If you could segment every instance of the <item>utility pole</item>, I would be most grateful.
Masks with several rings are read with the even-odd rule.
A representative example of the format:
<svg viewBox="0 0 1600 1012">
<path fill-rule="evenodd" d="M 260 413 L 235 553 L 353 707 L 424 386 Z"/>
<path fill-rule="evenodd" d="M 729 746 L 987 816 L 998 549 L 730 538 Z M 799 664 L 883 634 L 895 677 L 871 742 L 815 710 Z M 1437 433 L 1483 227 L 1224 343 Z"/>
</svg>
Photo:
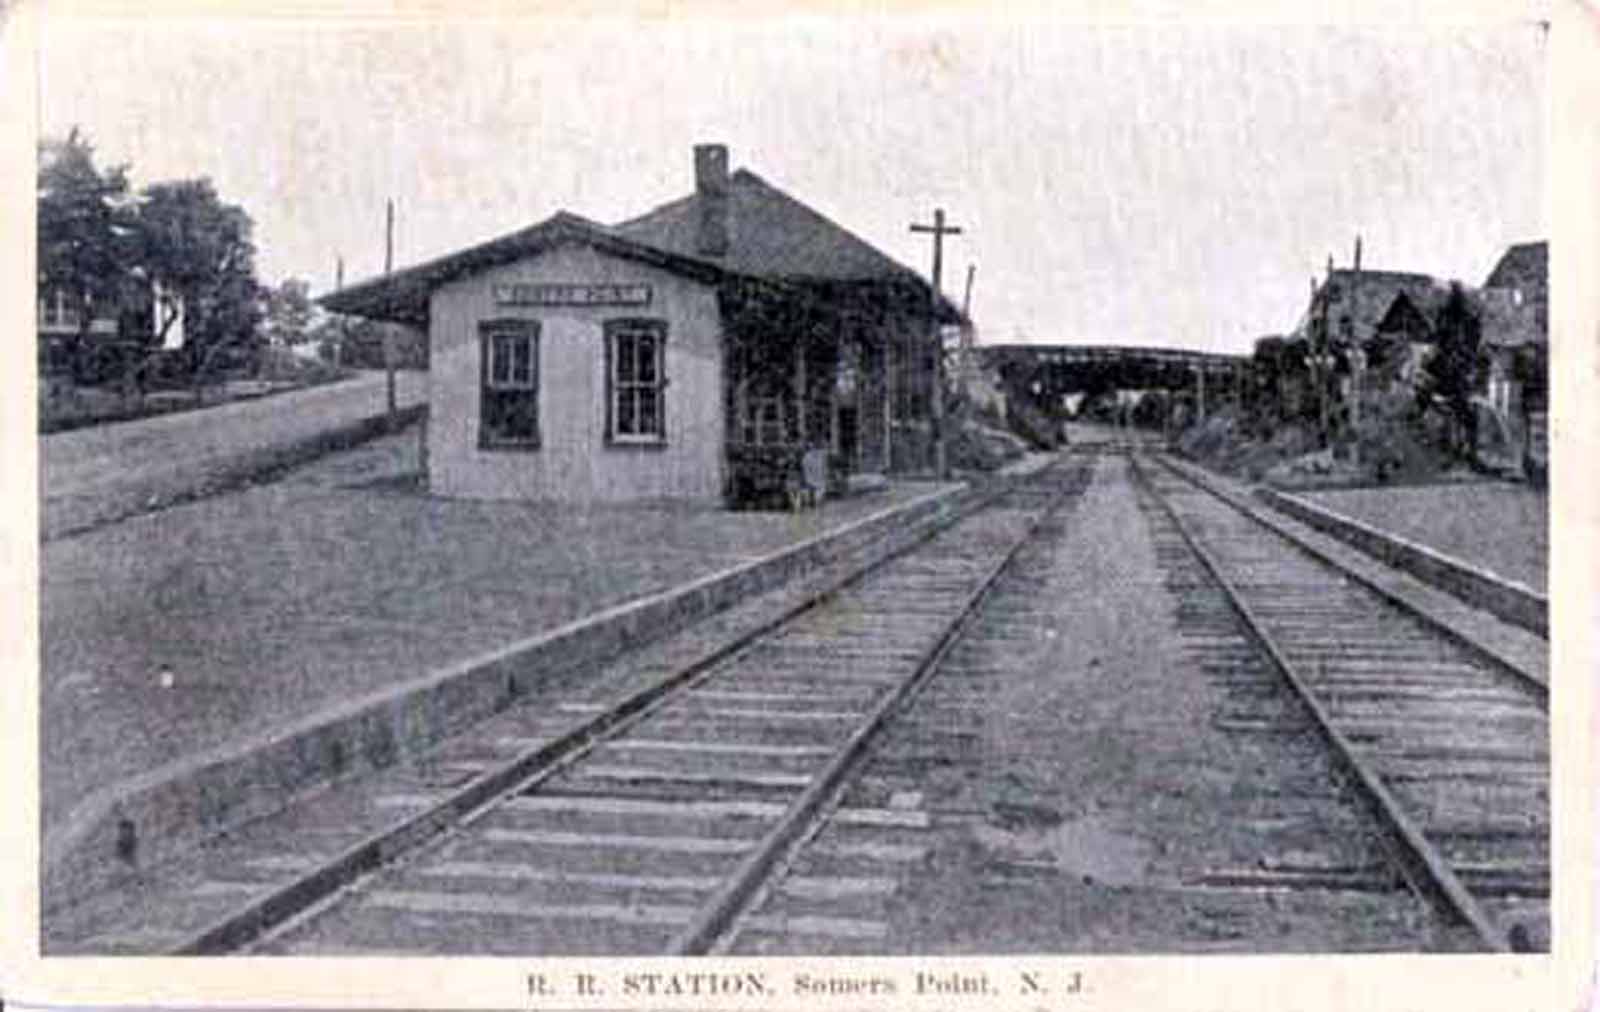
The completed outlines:
<svg viewBox="0 0 1600 1012">
<path fill-rule="evenodd" d="M 1328 383 L 1331 373 L 1332 359 L 1330 347 L 1329 316 L 1333 262 L 1331 254 L 1328 259 L 1327 274 L 1320 300 L 1320 324 L 1318 328 L 1317 383 L 1319 406 L 1319 447 L 1325 449 L 1331 444 L 1330 413 Z"/>
<path fill-rule="evenodd" d="M 385 323 L 383 333 L 383 354 L 386 376 L 387 429 L 392 432 L 396 428 L 397 402 L 394 338 L 393 324 Z M 384 273 L 386 280 L 393 269 L 394 200 L 390 198 L 386 202 L 385 257 Z"/>
<path fill-rule="evenodd" d="M 1362 247 L 1361 237 L 1357 234 L 1354 248 L 1351 308 L 1347 335 L 1348 351 L 1351 369 L 1350 417 L 1351 439 L 1351 461 L 1359 467 L 1360 459 L 1359 430 L 1363 372 L 1365 363 L 1364 350 L 1359 345 L 1360 338 L 1354 331 L 1354 312 L 1359 303 L 1359 288 L 1361 283 Z"/>
<path fill-rule="evenodd" d="M 340 313 L 339 320 L 339 337 L 334 343 L 334 365 L 336 369 L 342 367 L 343 348 L 348 336 L 348 326 L 346 318 Z M 336 269 L 335 290 L 342 290 L 344 282 L 344 262 L 341 254 L 336 254 Z"/>
<path fill-rule="evenodd" d="M 931 339 L 935 355 L 935 365 L 932 395 L 932 408 L 935 443 L 935 472 L 941 480 L 948 477 L 947 443 L 944 422 L 943 390 L 944 378 L 942 335 L 939 319 L 939 307 L 942 265 L 942 245 L 944 236 L 961 234 L 962 228 L 946 225 L 944 209 L 936 207 L 933 226 L 912 223 L 909 229 L 915 233 L 929 233 L 933 235 L 932 279 L 929 306 L 929 322 Z"/>
<path fill-rule="evenodd" d="M 964 403 L 971 409 L 971 399 L 968 381 L 972 370 L 973 347 L 975 342 L 975 329 L 972 325 L 970 316 L 973 285 L 976 267 L 969 262 L 967 272 L 965 290 L 962 307 L 962 322 L 960 334 L 960 355 L 959 364 L 961 389 Z"/>
<path fill-rule="evenodd" d="M 962 385 L 962 403 L 970 413 L 973 406 L 973 394 L 968 383 L 973 369 L 973 344 L 979 336 L 973 325 L 973 275 L 978 273 L 978 264 L 966 264 L 966 295 L 962 295 L 962 343 L 960 343 L 960 361 L 956 367 L 963 371 L 959 378 Z"/>
</svg>

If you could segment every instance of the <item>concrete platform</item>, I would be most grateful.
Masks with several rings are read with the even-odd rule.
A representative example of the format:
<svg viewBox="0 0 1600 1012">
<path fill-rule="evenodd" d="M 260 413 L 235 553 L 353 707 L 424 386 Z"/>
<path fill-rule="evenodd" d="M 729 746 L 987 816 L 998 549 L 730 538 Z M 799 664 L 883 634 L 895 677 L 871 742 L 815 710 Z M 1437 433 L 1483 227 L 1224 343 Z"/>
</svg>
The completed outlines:
<svg viewBox="0 0 1600 1012">
<path fill-rule="evenodd" d="M 1421 502 L 1435 502 L 1436 524 L 1421 523 L 1413 510 L 1419 504 L 1407 491 L 1395 490 L 1399 495 L 1385 495 L 1386 489 L 1337 494 L 1330 504 L 1326 494 L 1318 499 L 1258 487 L 1257 495 L 1280 510 L 1430 584 L 1539 635 L 1548 637 L 1548 600 L 1543 593 L 1484 567 L 1482 558 L 1509 555 L 1511 544 L 1526 551 L 1538 542 L 1538 564 L 1518 567 L 1525 571 L 1537 570 L 1540 588 L 1544 585 L 1544 518 L 1518 517 L 1509 527 L 1496 527 L 1473 509 L 1483 498 L 1472 493 L 1479 490 L 1467 485 L 1455 499 L 1426 495 Z M 1433 546 L 1442 542 L 1465 551 L 1474 561 L 1458 558 Z M 1463 528 L 1478 528 L 1478 538 L 1463 541 Z M 1342 512 L 1356 504 L 1361 520 Z"/>
<path fill-rule="evenodd" d="M 1526 628 L 1507 621 L 1476 604 L 1378 560 L 1371 555 L 1268 505 L 1251 494 L 1253 490 L 1243 483 L 1170 456 L 1165 458 L 1183 473 L 1218 492 L 1264 523 L 1290 535 L 1387 597 L 1447 629 L 1453 637 L 1497 662 L 1520 672 L 1543 687 L 1549 686 L 1549 641 Z"/>
<path fill-rule="evenodd" d="M 415 436 L 403 433 L 315 463 L 272 485 L 180 506 L 43 545 L 41 559 L 41 802 L 47 866 L 81 851 L 101 860 L 131 846 L 138 862 L 248 818 L 332 776 L 378 765 L 493 711 L 508 682 L 535 683 L 543 673 L 598 658 L 763 589 L 910 519 L 951 505 L 962 486 L 903 483 L 796 515 L 657 505 L 571 509 L 542 504 L 450 501 L 419 494 L 408 477 Z"/>
<path fill-rule="evenodd" d="M 1480 481 L 1429 485 L 1303 492 L 1295 494 L 1300 498 L 1357 521 L 1365 523 L 1506 580 L 1517 582 L 1544 596 L 1548 575 L 1550 498 L 1546 491 L 1502 481 Z"/>
</svg>

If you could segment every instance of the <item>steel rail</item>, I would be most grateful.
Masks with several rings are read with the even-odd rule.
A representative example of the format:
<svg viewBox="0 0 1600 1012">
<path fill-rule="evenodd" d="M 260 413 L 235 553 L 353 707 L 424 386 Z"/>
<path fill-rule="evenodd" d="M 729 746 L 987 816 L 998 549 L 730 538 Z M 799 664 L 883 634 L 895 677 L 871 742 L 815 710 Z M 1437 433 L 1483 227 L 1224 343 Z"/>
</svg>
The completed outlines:
<svg viewBox="0 0 1600 1012">
<path fill-rule="evenodd" d="M 665 677 L 634 692 L 557 737 L 476 776 L 432 806 L 363 839 L 309 871 L 234 910 L 163 951 L 172 956 L 224 954 L 255 943 L 400 860 L 450 832 L 476 821 L 504 800 L 544 782 L 618 730 L 655 710 L 749 646 L 946 531 L 1059 466 L 1055 461 L 1037 474 L 979 489 L 949 516 L 934 522 L 882 555 L 851 566 L 842 576 L 809 593 L 774 616 L 716 646 Z"/>
<path fill-rule="evenodd" d="M 1499 656 L 1450 627 L 1443 624 L 1410 601 L 1357 570 L 1352 568 L 1331 554 L 1277 526 L 1256 511 L 1253 504 L 1249 508 L 1235 501 L 1233 497 L 1205 483 L 1178 467 L 1163 455 L 1156 457 L 1162 468 L 1188 484 L 1223 502 L 1252 521 L 1318 561 L 1337 570 L 1342 575 L 1382 597 L 1393 606 L 1423 622 L 1453 643 L 1464 648 L 1499 672 L 1511 676 L 1517 686 L 1536 698 L 1548 709 L 1548 685 L 1506 658 Z"/>
<path fill-rule="evenodd" d="M 949 652 L 960 641 L 1001 576 L 1072 494 L 1063 489 L 1044 507 L 1007 551 L 985 571 L 978 585 L 962 602 L 956 615 L 895 690 L 881 697 L 866 717 L 757 846 L 730 875 L 668 947 L 671 955 L 701 955 L 710 953 L 760 893 L 775 868 L 791 863 L 793 852 L 810 837 L 854 772 L 869 755 L 869 747 L 894 717 L 934 675 Z"/>
<path fill-rule="evenodd" d="M 1478 942 L 1489 951 L 1503 954 L 1512 951 L 1507 934 L 1500 929 L 1440 853 L 1337 726 L 1304 677 L 1286 657 L 1211 552 L 1200 543 L 1166 498 L 1149 480 L 1135 455 L 1129 458 L 1137 479 L 1169 518 L 1185 542 L 1218 585 L 1252 637 L 1257 642 L 1312 717 L 1339 764 L 1352 775 L 1361 788 L 1364 800 L 1387 832 L 1405 878 L 1421 896 L 1455 920 L 1470 927 Z M 1240 510 L 1236 503 L 1196 485 L 1234 510 Z"/>
</svg>

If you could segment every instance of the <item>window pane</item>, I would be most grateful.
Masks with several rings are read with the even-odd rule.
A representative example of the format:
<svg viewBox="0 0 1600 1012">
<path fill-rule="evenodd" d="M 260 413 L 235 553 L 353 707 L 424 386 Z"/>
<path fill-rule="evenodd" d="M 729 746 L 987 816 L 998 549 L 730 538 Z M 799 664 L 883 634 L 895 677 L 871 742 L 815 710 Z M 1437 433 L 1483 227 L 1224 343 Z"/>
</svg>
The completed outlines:
<svg viewBox="0 0 1600 1012">
<path fill-rule="evenodd" d="M 496 336 L 491 341 L 491 381 L 497 385 L 504 385 L 510 379 L 510 368 L 508 350 L 507 346 L 510 339 L 504 336 Z"/>
<path fill-rule="evenodd" d="M 630 435 L 636 433 L 636 408 L 631 389 L 619 390 L 618 402 L 617 433 L 621 435 Z"/>
<path fill-rule="evenodd" d="M 513 338 L 513 354 L 512 380 L 518 384 L 525 385 L 531 381 L 531 342 L 526 338 Z"/>
<path fill-rule="evenodd" d="M 638 421 L 640 434 L 658 434 L 660 430 L 657 415 L 657 393 L 654 387 L 641 387 L 638 391 Z"/>
<path fill-rule="evenodd" d="M 638 355 L 638 377 L 641 382 L 654 384 L 657 380 L 656 341 L 654 335 L 642 334 L 637 338 Z"/>
<path fill-rule="evenodd" d="M 531 441 L 537 437 L 537 400 L 533 391 L 495 391 L 486 392 L 483 404 L 484 412 L 483 423 L 485 434 L 492 441 Z"/>
<path fill-rule="evenodd" d="M 635 365 L 635 344 L 632 333 L 618 333 L 616 337 L 614 356 L 617 373 L 616 379 L 619 383 L 632 382 L 636 374 Z"/>
</svg>

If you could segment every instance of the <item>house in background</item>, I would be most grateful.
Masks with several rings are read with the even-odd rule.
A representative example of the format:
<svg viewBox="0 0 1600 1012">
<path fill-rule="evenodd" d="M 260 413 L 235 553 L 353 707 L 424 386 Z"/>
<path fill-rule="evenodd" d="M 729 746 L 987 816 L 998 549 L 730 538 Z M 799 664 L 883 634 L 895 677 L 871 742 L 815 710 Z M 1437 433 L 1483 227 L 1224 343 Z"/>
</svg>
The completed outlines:
<svg viewBox="0 0 1600 1012">
<path fill-rule="evenodd" d="M 1335 426 L 1344 424 L 1355 381 L 1353 369 L 1360 362 L 1362 389 L 1395 392 L 1415 381 L 1432 343 L 1431 315 L 1447 290 L 1431 274 L 1361 269 L 1359 242 L 1353 268 L 1334 268 L 1331 263 L 1326 277 L 1313 288 L 1311 299 L 1291 338 L 1305 343 L 1312 369 L 1310 380 L 1314 398 L 1319 372 L 1326 373 L 1330 402 L 1330 419 Z"/>
<path fill-rule="evenodd" d="M 929 286 L 917 274 L 746 169 L 730 173 L 726 147 L 695 147 L 693 193 L 612 227 L 565 212 L 498 239 L 332 293 L 319 301 L 331 311 L 399 323 L 425 333 L 429 349 L 429 489 L 448 496 L 589 502 L 652 499 L 743 503 L 821 483 L 838 490 L 849 471 L 881 472 L 922 468 L 932 447 L 912 436 L 926 431 L 937 352 L 931 339 Z M 943 298 L 936 310 L 949 323 L 961 315 Z"/>
<path fill-rule="evenodd" d="M 1507 470 L 1533 475 L 1544 467 L 1548 344 L 1547 243 L 1533 242 L 1509 246 L 1480 288 L 1462 288 L 1479 326 L 1480 451 L 1486 460 L 1502 462 Z M 1318 286 L 1296 332 L 1315 353 L 1324 337 L 1344 376 L 1337 396 L 1344 401 L 1350 396 L 1349 349 L 1359 347 L 1365 356 L 1364 388 L 1399 395 L 1416 390 L 1424 378 L 1423 368 L 1436 347 L 1439 315 L 1450 295 L 1450 286 L 1426 274 L 1360 270 L 1358 260 L 1355 269 L 1330 269 L 1327 279 Z"/>
<path fill-rule="evenodd" d="M 1544 240 L 1511 245 L 1502 256 L 1483 283 L 1483 289 L 1506 292 L 1516 306 L 1527 305 L 1533 310 L 1537 326 L 1543 331 L 1548 332 L 1548 243 Z"/>
<path fill-rule="evenodd" d="M 131 363 L 151 348 L 175 349 L 183 344 L 183 314 L 181 301 L 136 270 L 123 279 L 116 300 L 91 304 L 91 317 L 87 331 L 81 331 L 78 299 L 64 286 L 41 282 L 37 299 L 37 346 L 40 376 L 73 377 L 77 382 L 89 384 L 121 379 Z M 81 332 L 85 340 L 83 347 L 75 347 Z"/>
<path fill-rule="evenodd" d="M 81 319 L 77 299 L 60 287 L 49 287 L 39 292 L 37 302 L 37 331 L 41 345 L 51 340 L 69 339 L 79 334 Z M 116 335 L 119 331 L 120 307 L 95 306 L 91 302 L 92 314 L 88 334 L 96 337 Z"/>
<path fill-rule="evenodd" d="M 1481 347 L 1486 362 L 1485 391 L 1488 405 L 1505 429 L 1504 436 L 1509 454 L 1520 457 L 1520 471 L 1533 478 L 1541 480 L 1548 467 L 1548 243 L 1541 241 L 1511 245 L 1501 257 L 1475 296 L 1480 307 Z"/>
</svg>

